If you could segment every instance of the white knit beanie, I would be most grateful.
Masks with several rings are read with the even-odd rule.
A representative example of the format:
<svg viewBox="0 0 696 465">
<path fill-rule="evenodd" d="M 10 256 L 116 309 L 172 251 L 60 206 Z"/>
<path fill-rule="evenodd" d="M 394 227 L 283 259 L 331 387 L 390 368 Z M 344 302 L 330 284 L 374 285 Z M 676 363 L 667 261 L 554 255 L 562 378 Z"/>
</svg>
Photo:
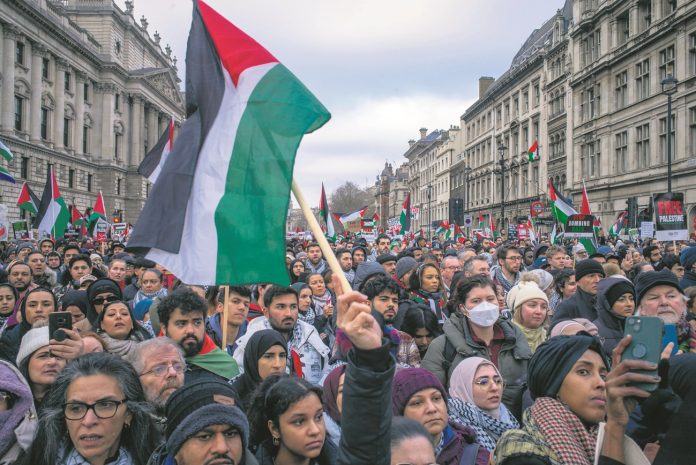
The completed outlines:
<svg viewBox="0 0 696 465">
<path fill-rule="evenodd" d="M 512 302 L 511 302 L 513 310 L 517 310 L 525 302 L 534 299 L 541 299 L 548 304 L 548 298 L 545 292 L 540 289 L 536 282 L 529 281 L 527 282 L 520 282 L 518 285 L 518 290 L 514 296 Z"/>
<path fill-rule="evenodd" d="M 31 329 L 22 338 L 16 361 L 18 367 L 27 358 L 31 356 L 34 352 L 45 346 L 49 345 L 49 326 L 43 326 L 43 327 Z"/>
</svg>

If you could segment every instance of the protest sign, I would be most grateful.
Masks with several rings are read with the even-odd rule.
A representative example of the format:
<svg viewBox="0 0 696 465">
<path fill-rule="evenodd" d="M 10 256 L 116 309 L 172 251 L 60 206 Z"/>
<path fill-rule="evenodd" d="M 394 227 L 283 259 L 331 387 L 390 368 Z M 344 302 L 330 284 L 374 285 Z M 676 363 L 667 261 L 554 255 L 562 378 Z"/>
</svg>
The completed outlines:
<svg viewBox="0 0 696 465">
<path fill-rule="evenodd" d="M 651 222 L 641 222 L 640 231 L 640 237 L 643 238 L 652 238 L 654 235 L 654 224 Z"/>
<path fill-rule="evenodd" d="M 655 215 L 655 225 L 656 239 L 659 241 L 665 241 L 688 240 L 688 229 L 686 217 L 683 206 L 684 204 L 683 193 L 673 193 L 654 194 L 653 199 Z"/>
<path fill-rule="evenodd" d="M 574 214 L 576 215 L 570 215 L 566 223 L 565 234 L 564 238 L 594 238 L 594 232 L 593 225 L 595 217 L 592 215 Z"/>
<path fill-rule="evenodd" d="M 14 233 L 14 239 L 25 240 L 30 239 L 29 231 L 26 219 L 21 221 L 13 222 L 12 225 Z"/>
</svg>

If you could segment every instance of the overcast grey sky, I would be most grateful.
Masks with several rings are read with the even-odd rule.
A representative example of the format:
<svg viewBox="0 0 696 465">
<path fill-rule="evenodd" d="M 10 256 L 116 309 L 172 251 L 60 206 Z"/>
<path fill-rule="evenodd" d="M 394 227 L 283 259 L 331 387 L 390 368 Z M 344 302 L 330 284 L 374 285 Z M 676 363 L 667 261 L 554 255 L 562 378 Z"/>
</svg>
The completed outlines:
<svg viewBox="0 0 696 465">
<path fill-rule="evenodd" d="M 322 129 L 305 137 L 296 159 L 295 176 L 312 205 L 318 205 L 322 180 L 329 193 L 348 179 L 364 187 L 372 184 L 388 159 L 396 166 L 403 162 L 408 140 L 418 138 L 418 128 L 445 129 L 459 122 L 459 117 L 477 97 L 479 77 L 485 75 L 497 77 L 508 68 L 512 58 L 530 33 L 564 5 L 562 0 L 255 0 L 208 0 L 207 3 L 256 40 L 293 71 L 332 113 L 332 119 Z M 188 0 L 135 0 L 135 17 L 147 16 L 150 35 L 158 30 L 162 37 L 162 47 L 170 43 L 183 73 L 187 37 L 191 18 L 192 3 Z M 123 0 L 116 1 L 123 8 Z"/>
</svg>

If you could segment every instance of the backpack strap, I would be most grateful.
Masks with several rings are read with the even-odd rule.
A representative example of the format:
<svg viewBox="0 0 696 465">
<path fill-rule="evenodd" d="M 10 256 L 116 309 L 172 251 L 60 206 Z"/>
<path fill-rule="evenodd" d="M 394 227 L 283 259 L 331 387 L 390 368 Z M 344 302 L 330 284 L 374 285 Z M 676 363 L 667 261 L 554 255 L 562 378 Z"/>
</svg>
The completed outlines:
<svg viewBox="0 0 696 465">
<path fill-rule="evenodd" d="M 448 386 L 449 376 L 449 372 L 455 357 L 456 357 L 457 351 L 453 344 L 450 341 L 445 335 L 445 345 L 443 351 L 443 360 L 441 365 L 445 373 L 445 378 L 447 381 L 444 386 L 447 390 Z"/>
</svg>

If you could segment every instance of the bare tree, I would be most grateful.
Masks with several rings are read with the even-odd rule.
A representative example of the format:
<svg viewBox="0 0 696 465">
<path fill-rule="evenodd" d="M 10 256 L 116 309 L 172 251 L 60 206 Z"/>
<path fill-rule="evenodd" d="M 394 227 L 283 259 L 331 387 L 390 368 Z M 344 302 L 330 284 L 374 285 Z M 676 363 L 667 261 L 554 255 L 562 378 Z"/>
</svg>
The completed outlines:
<svg viewBox="0 0 696 465">
<path fill-rule="evenodd" d="M 374 199 L 367 192 L 351 181 L 347 181 L 330 194 L 330 203 L 331 211 L 335 213 L 347 213 L 355 211 L 366 206 L 370 206 L 374 203 Z"/>
</svg>

